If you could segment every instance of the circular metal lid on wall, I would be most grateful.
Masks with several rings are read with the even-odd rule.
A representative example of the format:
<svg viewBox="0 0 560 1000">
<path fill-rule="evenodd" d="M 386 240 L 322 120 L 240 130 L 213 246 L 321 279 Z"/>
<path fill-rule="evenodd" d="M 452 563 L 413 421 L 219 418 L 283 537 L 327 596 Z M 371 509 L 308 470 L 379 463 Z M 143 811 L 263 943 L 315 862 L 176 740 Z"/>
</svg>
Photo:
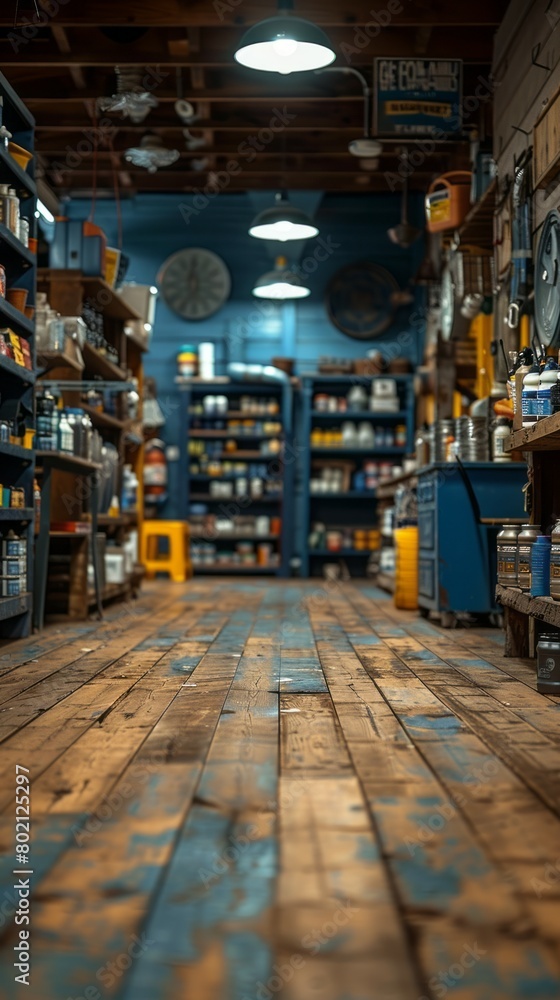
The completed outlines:
<svg viewBox="0 0 560 1000">
<path fill-rule="evenodd" d="M 215 253 L 204 248 L 190 247 L 177 252 L 167 259 L 163 265 L 157 279 L 161 295 L 168 306 L 185 320 L 193 321 L 207 319 L 225 304 L 231 291 L 231 277 L 225 262 Z"/>
<path fill-rule="evenodd" d="M 538 246 L 534 278 L 535 300 L 535 320 L 540 342 L 548 346 L 556 347 L 560 346 L 560 213 L 556 210 L 552 210 L 547 215 L 543 226 Z"/>
<path fill-rule="evenodd" d="M 327 312 L 331 320 L 339 330 L 348 336 L 358 340 L 370 340 L 384 332 L 393 322 L 396 306 L 396 298 L 400 290 L 397 280 L 384 268 L 372 262 L 362 261 L 345 267 L 338 271 L 331 280 L 327 288 L 326 297 Z"/>
</svg>

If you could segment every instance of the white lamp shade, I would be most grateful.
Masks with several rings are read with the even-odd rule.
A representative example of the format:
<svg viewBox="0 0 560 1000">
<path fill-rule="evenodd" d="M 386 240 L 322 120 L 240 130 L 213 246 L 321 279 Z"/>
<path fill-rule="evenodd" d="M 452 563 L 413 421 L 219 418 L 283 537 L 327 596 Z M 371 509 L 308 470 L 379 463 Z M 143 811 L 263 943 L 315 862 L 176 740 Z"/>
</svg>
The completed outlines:
<svg viewBox="0 0 560 1000">
<path fill-rule="evenodd" d="M 285 75 L 294 72 L 310 71 L 325 67 L 334 61 L 336 55 L 328 38 L 323 31 L 311 22 L 292 16 L 277 16 L 258 23 L 246 32 L 235 55 L 236 61 L 249 68 L 269 72 L 277 72 Z"/>
</svg>

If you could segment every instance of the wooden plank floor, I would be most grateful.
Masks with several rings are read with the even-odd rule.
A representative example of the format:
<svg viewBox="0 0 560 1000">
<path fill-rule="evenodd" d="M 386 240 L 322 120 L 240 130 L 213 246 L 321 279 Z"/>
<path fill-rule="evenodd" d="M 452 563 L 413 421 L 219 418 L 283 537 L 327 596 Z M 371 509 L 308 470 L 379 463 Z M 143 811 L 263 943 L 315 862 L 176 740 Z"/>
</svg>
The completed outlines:
<svg viewBox="0 0 560 1000">
<path fill-rule="evenodd" d="M 0 997 L 10 1000 L 25 995 L 35 1000 L 272 1000 L 440 1000 L 560 1000 L 560 700 L 537 694 L 532 664 L 503 657 L 500 632 L 482 629 L 443 631 L 411 612 L 397 612 L 385 594 L 370 585 L 218 579 L 181 585 L 149 584 L 138 603 L 110 609 L 106 621 L 48 628 L 38 636 L 0 647 Z M 31 986 L 15 984 L 15 767 L 30 768 L 32 805 L 31 880 Z"/>
</svg>

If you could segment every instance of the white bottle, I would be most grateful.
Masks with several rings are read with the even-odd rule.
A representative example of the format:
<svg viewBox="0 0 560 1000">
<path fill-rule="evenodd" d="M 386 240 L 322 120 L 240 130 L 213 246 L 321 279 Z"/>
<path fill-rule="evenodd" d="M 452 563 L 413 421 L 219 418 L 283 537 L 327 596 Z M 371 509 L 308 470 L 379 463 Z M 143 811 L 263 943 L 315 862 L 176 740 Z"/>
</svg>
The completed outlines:
<svg viewBox="0 0 560 1000">
<path fill-rule="evenodd" d="M 535 363 L 524 377 L 523 381 L 522 398 L 522 420 L 523 426 L 530 426 L 537 421 L 537 395 L 540 378 L 540 367 Z"/>
<path fill-rule="evenodd" d="M 511 432 L 509 420 L 503 416 L 497 419 L 496 425 L 492 434 L 493 458 L 494 462 L 508 462 L 512 461 L 511 454 L 505 450 L 506 443 L 509 441 Z"/>
<path fill-rule="evenodd" d="M 10 216 L 9 227 L 12 233 L 19 239 L 20 206 L 20 202 L 15 189 L 9 187 Z"/>
<path fill-rule="evenodd" d="M 58 424 L 58 432 L 59 448 L 61 452 L 72 454 L 74 453 L 74 436 L 73 429 L 64 411 L 61 411 Z"/>
</svg>

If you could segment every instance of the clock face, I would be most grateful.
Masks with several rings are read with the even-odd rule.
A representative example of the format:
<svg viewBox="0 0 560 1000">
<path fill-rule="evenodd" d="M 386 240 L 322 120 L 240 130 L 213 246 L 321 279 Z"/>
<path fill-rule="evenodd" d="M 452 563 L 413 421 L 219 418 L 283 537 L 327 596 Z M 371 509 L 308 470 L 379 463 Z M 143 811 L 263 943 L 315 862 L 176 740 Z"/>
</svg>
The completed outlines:
<svg viewBox="0 0 560 1000">
<path fill-rule="evenodd" d="M 223 260 L 216 254 L 203 248 L 187 248 L 172 255 L 164 264 L 158 277 L 158 285 L 165 302 L 173 311 L 186 320 L 193 321 L 206 319 L 218 311 L 227 300 L 231 290 L 231 276 Z"/>
<path fill-rule="evenodd" d="M 346 335 L 359 340 L 368 340 L 377 336 L 388 328 L 393 321 L 395 310 L 395 297 L 399 291 L 398 284 L 392 275 L 383 267 L 366 261 L 350 265 L 341 269 L 330 282 L 327 291 L 327 308 L 331 321 Z"/>
</svg>

